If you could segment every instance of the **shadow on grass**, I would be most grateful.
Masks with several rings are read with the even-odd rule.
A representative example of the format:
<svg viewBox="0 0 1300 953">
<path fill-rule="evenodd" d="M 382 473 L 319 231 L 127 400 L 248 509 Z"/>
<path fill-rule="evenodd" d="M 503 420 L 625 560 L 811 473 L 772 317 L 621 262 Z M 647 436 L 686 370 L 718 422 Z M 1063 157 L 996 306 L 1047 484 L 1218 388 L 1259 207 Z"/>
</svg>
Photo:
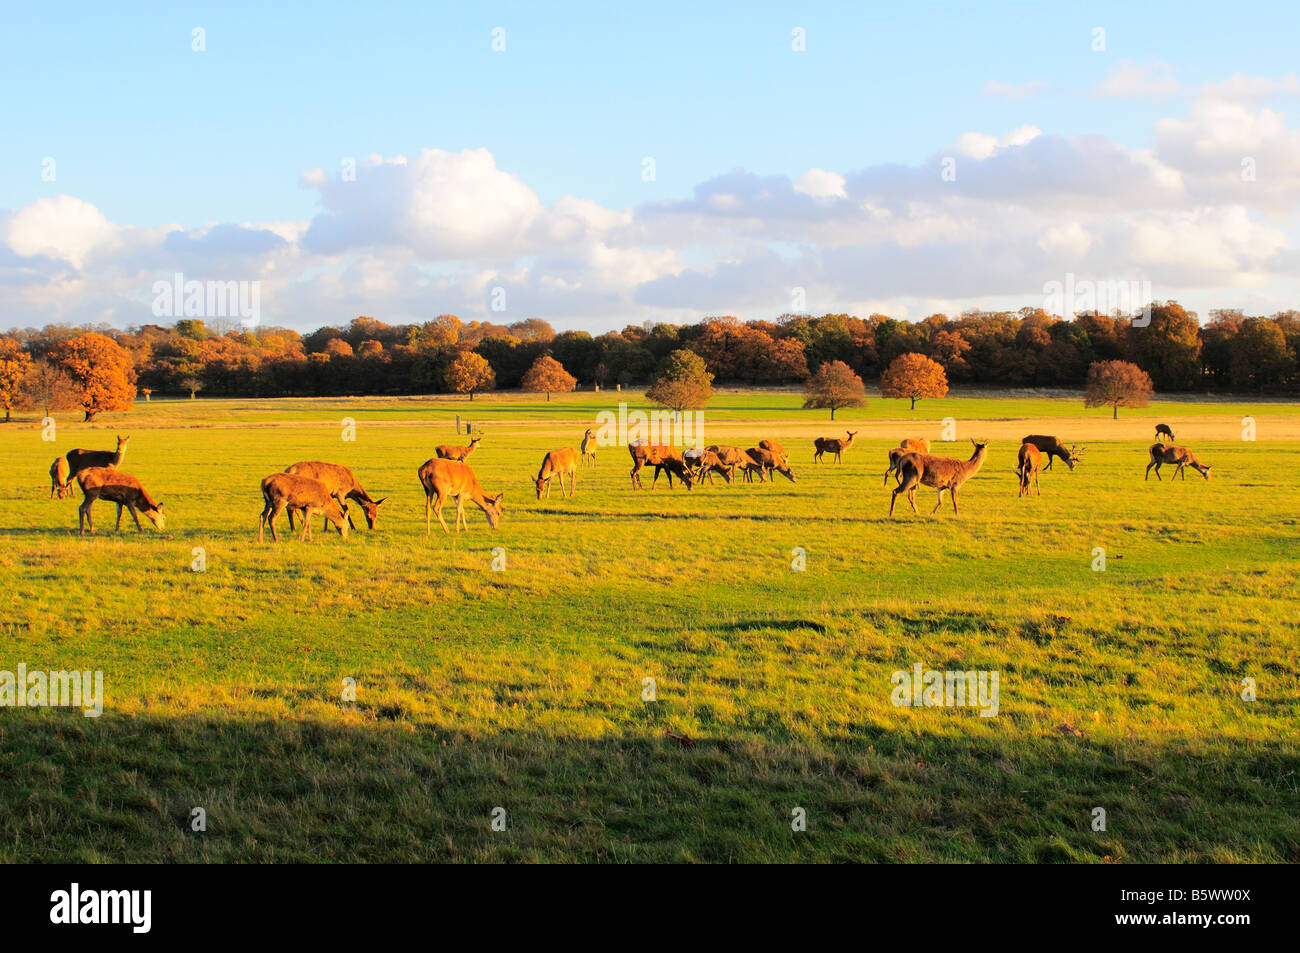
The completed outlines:
<svg viewBox="0 0 1300 953">
<path fill-rule="evenodd" d="M 1209 756 L 1177 737 L 1158 747 L 1129 743 L 1122 750 L 1055 733 L 1011 743 L 944 721 L 945 734 L 892 731 L 878 724 L 853 725 L 809 748 L 756 724 L 735 737 L 674 737 L 649 707 L 628 735 L 582 738 L 528 731 L 473 735 L 427 720 L 412 721 L 400 705 L 338 713 L 337 719 L 105 715 L 95 721 L 67 711 L 4 710 L 0 758 L 0 861 L 358 862 L 485 861 L 846 861 L 1091 862 L 1209 860 L 1297 861 L 1300 857 L 1295 754 L 1271 743 Z M 1097 805 L 1107 810 L 1108 831 L 1094 833 L 1089 823 Z M 792 809 L 806 810 L 807 831 L 791 831 Z M 195 807 L 205 811 L 207 831 L 190 830 Z M 492 815 L 504 808 L 505 830 L 492 831 Z"/>
</svg>

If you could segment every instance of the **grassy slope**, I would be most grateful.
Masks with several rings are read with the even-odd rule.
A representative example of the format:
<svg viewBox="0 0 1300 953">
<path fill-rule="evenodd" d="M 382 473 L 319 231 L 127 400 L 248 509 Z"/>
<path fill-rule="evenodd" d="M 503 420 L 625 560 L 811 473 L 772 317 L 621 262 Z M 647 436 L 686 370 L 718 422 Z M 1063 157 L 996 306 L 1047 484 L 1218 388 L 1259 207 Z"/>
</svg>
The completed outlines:
<svg viewBox="0 0 1300 953">
<path fill-rule="evenodd" d="M 1168 403 L 1110 418 L 1070 400 L 976 396 L 906 406 L 878 400 L 834 423 L 798 409 L 798 395 L 726 393 L 708 409 L 706 439 L 745 443 L 773 435 L 791 448 L 800 483 L 632 493 L 625 449 L 603 448 L 596 473 L 582 472 L 576 499 L 533 500 L 530 478 L 546 449 L 571 443 L 616 394 L 464 401 L 155 401 L 93 430 L 68 423 L 53 447 L 22 424 L 0 432 L 1 667 L 103 669 L 109 708 L 98 721 L 63 710 L 0 710 L 0 860 L 267 860 L 1300 860 L 1295 492 L 1300 479 L 1300 408 L 1290 404 Z M 348 462 L 375 496 L 392 494 L 377 531 L 256 546 L 259 477 L 305 457 Z M 110 444 L 113 429 L 133 434 L 127 465 L 167 507 L 168 534 L 113 534 L 109 507 L 98 507 L 100 538 L 77 539 L 75 501 L 45 502 L 44 472 L 56 450 Z M 904 434 L 936 435 L 940 417 L 956 417 L 960 434 L 992 438 L 991 461 L 964 491 L 962 516 L 886 518 L 883 451 Z M 489 435 L 472 463 L 488 491 L 507 491 L 507 519 L 497 534 L 472 506 L 468 535 L 425 539 L 416 469 L 440 442 L 458 442 L 448 422 L 455 411 L 482 421 Z M 916 662 L 936 668 L 1001 671 L 1001 716 L 891 706 L 889 675 Z M 1087 444 L 1084 466 L 1045 475 L 1042 499 L 1017 500 L 1012 465 L 1020 434 L 1047 430 Z M 1143 483 L 1144 449 L 1159 418 L 1216 468 L 1213 482 Z M 862 431 L 841 465 L 812 466 L 807 440 L 845 427 Z M 185 820 L 192 805 L 207 809 L 208 833 L 187 833 Z M 360 683 L 356 706 L 339 701 L 345 675 Z M 790 808 L 808 810 L 808 832 L 790 832 Z M 490 831 L 492 807 L 507 808 L 508 831 Z M 1258 680 L 1258 702 L 1238 698 L 1244 676 Z M 193 546 L 207 549 L 208 571 L 190 572 Z M 1108 809 L 1108 831 L 1090 830 L 1092 807 Z M 808 550 L 807 572 L 790 571 L 792 547 Z M 1240 419 L 1252 415 L 1259 442 L 1242 443 Z M 356 418 L 356 442 L 340 441 L 341 417 Z M 506 548 L 507 571 L 491 572 L 492 546 Z M 641 702 L 644 677 L 657 679 L 658 702 Z M 1095 546 L 1107 549 L 1107 572 L 1090 571 Z"/>
</svg>

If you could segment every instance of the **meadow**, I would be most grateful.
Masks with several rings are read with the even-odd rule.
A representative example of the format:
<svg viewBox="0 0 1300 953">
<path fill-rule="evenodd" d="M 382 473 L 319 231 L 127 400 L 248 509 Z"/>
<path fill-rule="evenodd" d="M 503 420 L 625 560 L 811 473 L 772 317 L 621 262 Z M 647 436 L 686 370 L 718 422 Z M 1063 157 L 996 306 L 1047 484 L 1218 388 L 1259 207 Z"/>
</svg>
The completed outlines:
<svg viewBox="0 0 1300 953">
<path fill-rule="evenodd" d="M 577 444 L 598 413 L 641 394 L 489 395 L 475 399 L 155 400 L 88 425 L 61 416 L 53 443 L 28 419 L 0 428 L 0 668 L 103 670 L 106 702 L 99 719 L 66 709 L 0 708 L 0 861 L 142 862 L 433 861 L 1300 862 L 1300 546 L 1300 404 L 1164 399 L 1140 410 L 1085 410 L 1079 396 L 967 394 L 917 404 L 880 400 L 836 414 L 802 410 L 795 391 L 725 392 L 705 410 L 704 441 L 752 446 L 765 436 L 784 443 L 799 483 L 630 487 L 626 447 L 601 447 L 596 468 L 579 471 L 576 497 L 536 500 L 531 480 L 546 450 Z M 257 545 L 260 478 L 304 458 L 346 463 L 383 506 L 377 528 L 352 531 Z M 125 469 L 165 505 L 167 531 L 113 530 L 113 506 L 96 504 L 96 537 L 76 534 L 79 498 L 49 501 L 49 461 L 72 447 L 112 449 L 114 433 L 131 434 Z M 467 504 L 468 533 L 424 536 L 424 497 L 415 472 L 439 444 L 468 442 L 454 430 L 456 413 L 484 431 L 471 464 L 487 492 L 506 492 L 500 530 Z M 886 449 L 920 434 L 936 441 L 934 453 L 969 458 L 971 437 L 991 440 L 987 464 L 962 490 L 960 516 L 925 489 L 887 518 Z M 893 705 L 891 674 L 914 667 L 1000 672 L 1000 713 Z M 1074 474 L 1058 463 L 1041 477 L 1042 496 L 1017 499 L 1015 452 L 1024 433 L 1049 433 L 1086 447 Z M 1143 481 L 1155 422 L 1162 421 L 1213 470 L 1213 480 Z M 860 431 L 841 463 L 812 464 L 812 437 Z M 938 443 L 942 418 L 954 418 L 957 442 Z M 190 829 L 195 806 L 206 812 L 206 831 Z M 793 809 L 804 808 L 807 830 L 792 831 Z M 1254 419 L 1256 440 L 1243 440 L 1243 417 Z"/>
</svg>

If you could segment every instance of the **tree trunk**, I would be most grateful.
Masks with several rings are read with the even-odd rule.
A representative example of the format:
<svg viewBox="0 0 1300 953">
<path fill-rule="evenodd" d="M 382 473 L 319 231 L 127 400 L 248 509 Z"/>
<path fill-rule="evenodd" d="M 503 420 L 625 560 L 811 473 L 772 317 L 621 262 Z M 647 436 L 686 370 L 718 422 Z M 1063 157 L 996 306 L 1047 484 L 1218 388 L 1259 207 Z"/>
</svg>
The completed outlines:
<svg viewBox="0 0 1300 953">
<path fill-rule="evenodd" d="M 546 399 L 548 403 L 550 400 L 550 393 L 548 390 L 546 393 Z"/>
<path fill-rule="evenodd" d="M 97 412 L 92 410 L 85 410 L 84 422 L 89 422 L 93 420 Z"/>
<path fill-rule="evenodd" d="M 11 421 L 11 411 L 7 406 L 6 408 L 5 422 L 7 423 Z"/>
<path fill-rule="evenodd" d="M 474 393 L 472 390 L 470 393 L 469 391 L 469 399 L 471 403 L 473 401 Z"/>
<path fill-rule="evenodd" d="M 1117 419 L 1118 404 L 1114 405 L 1113 406 L 1113 419 Z"/>
<path fill-rule="evenodd" d="M 911 405 L 910 410 L 914 410 L 915 406 L 915 402 L 917 398 L 913 397 L 911 399 Z"/>
<path fill-rule="evenodd" d="M 835 409 L 832 405 L 831 410 L 831 420 L 834 421 L 835 417 Z"/>
</svg>

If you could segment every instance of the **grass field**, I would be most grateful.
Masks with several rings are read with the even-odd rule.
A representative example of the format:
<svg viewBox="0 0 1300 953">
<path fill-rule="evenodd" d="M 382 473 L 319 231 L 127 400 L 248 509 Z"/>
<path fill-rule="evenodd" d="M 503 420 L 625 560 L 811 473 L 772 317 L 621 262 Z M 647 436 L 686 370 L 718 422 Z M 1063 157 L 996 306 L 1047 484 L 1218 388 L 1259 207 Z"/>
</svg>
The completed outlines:
<svg viewBox="0 0 1300 953">
<path fill-rule="evenodd" d="M 545 451 L 570 444 L 622 395 L 369 400 L 155 401 L 91 426 L 60 419 L 57 442 L 44 442 L 35 420 L 0 428 L 0 668 L 103 670 L 106 712 L 96 720 L 69 709 L 0 708 L 0 861 L 1063 861 L 1067 862 L 1300 861 L 1300 594 L 1300 404 L 1163 401 L 1139 411 L 1084 411 L 1078 398 L 972 395 L 917 405 L 881 401 L 837 415 L 800 410 L 795 392 L 722 393 L 705 413 L 705 441 L 746 445 L 773 436 L 789 449 L 800 482 L 632 491 L 625 447 L 603 447 L 596 470 L 580 472 L 576 498 L 535 501 L 531 480 Z M 302 458 L 349 464 L 373 496 L 389 496 L 376 530 L 334 534 L 256 545 L 260 478 Z M 72 446 L 112 449 L 114 432 L 133 436 L 123 468 L 166 505 L 167 532 L 113 532 L 112 506 L 97 504 L 97 537 L 78 537 L 75 499 L 49 502 L 48 463 Z M 928 517 L 932 490 L 888 520 L 884 451 L 906 435 L 939 436 L 941 418 L 954 417 L 959 440 L 934 452 L 969 457 L 969 436 L 991 439 L 989 463 L 961 492 L 962 511 Z M 417 467 L 455 436 L 454 413 L 481 423 L 487 435 L 471 463 L 488 492 L 506 491 L 506 517 L 496 533 L 471 504 L 468 534 L 426 538 Z M 924 668 L 1000 672 L 1000 712 L 893 706 L 891 673 Z M 1013 467 L 1020 436 L 1050 432 L 1088 447 L 1075 474 L 1058 465 L 1042 477 L 1042 496 L 1018 501 Z M 1167 421 L 1215 477 L 1142 481 L 1154 421 Z M 841 464 L 812 465 L 811 437 L 862 431 Z M 193 807 L 206 811 L 207 831 L 189 830 Z M 1254 417 L 1258 440 L 1242 440 L 1242 417 Z M 793 808 L 806 810 L 807 830 L 791 830 Z M 794 548 L 807 551 L 806 571 L 791 570 Z M 347 677 L 357 680 L 355 704 L 341 698 Z M 642 701 L 644 678 L 654 678 L 657 701 Z M 1106 809 L 1106 830 L 1092 830 L 1094 807 Z M 1257 700 L 1242 700 L 1244 678 L 1256 680 Z M 355 419 L 355 441 L 343 441 L 342 418 Z M 504 548 L 506 570 L 493 570 L 493 546 Z M 495 807 L 505 808 L 505 831 L 491 829 Z M 196 546 L 205 550 L 206 571 L 192 572 Z"/>
</svg>

